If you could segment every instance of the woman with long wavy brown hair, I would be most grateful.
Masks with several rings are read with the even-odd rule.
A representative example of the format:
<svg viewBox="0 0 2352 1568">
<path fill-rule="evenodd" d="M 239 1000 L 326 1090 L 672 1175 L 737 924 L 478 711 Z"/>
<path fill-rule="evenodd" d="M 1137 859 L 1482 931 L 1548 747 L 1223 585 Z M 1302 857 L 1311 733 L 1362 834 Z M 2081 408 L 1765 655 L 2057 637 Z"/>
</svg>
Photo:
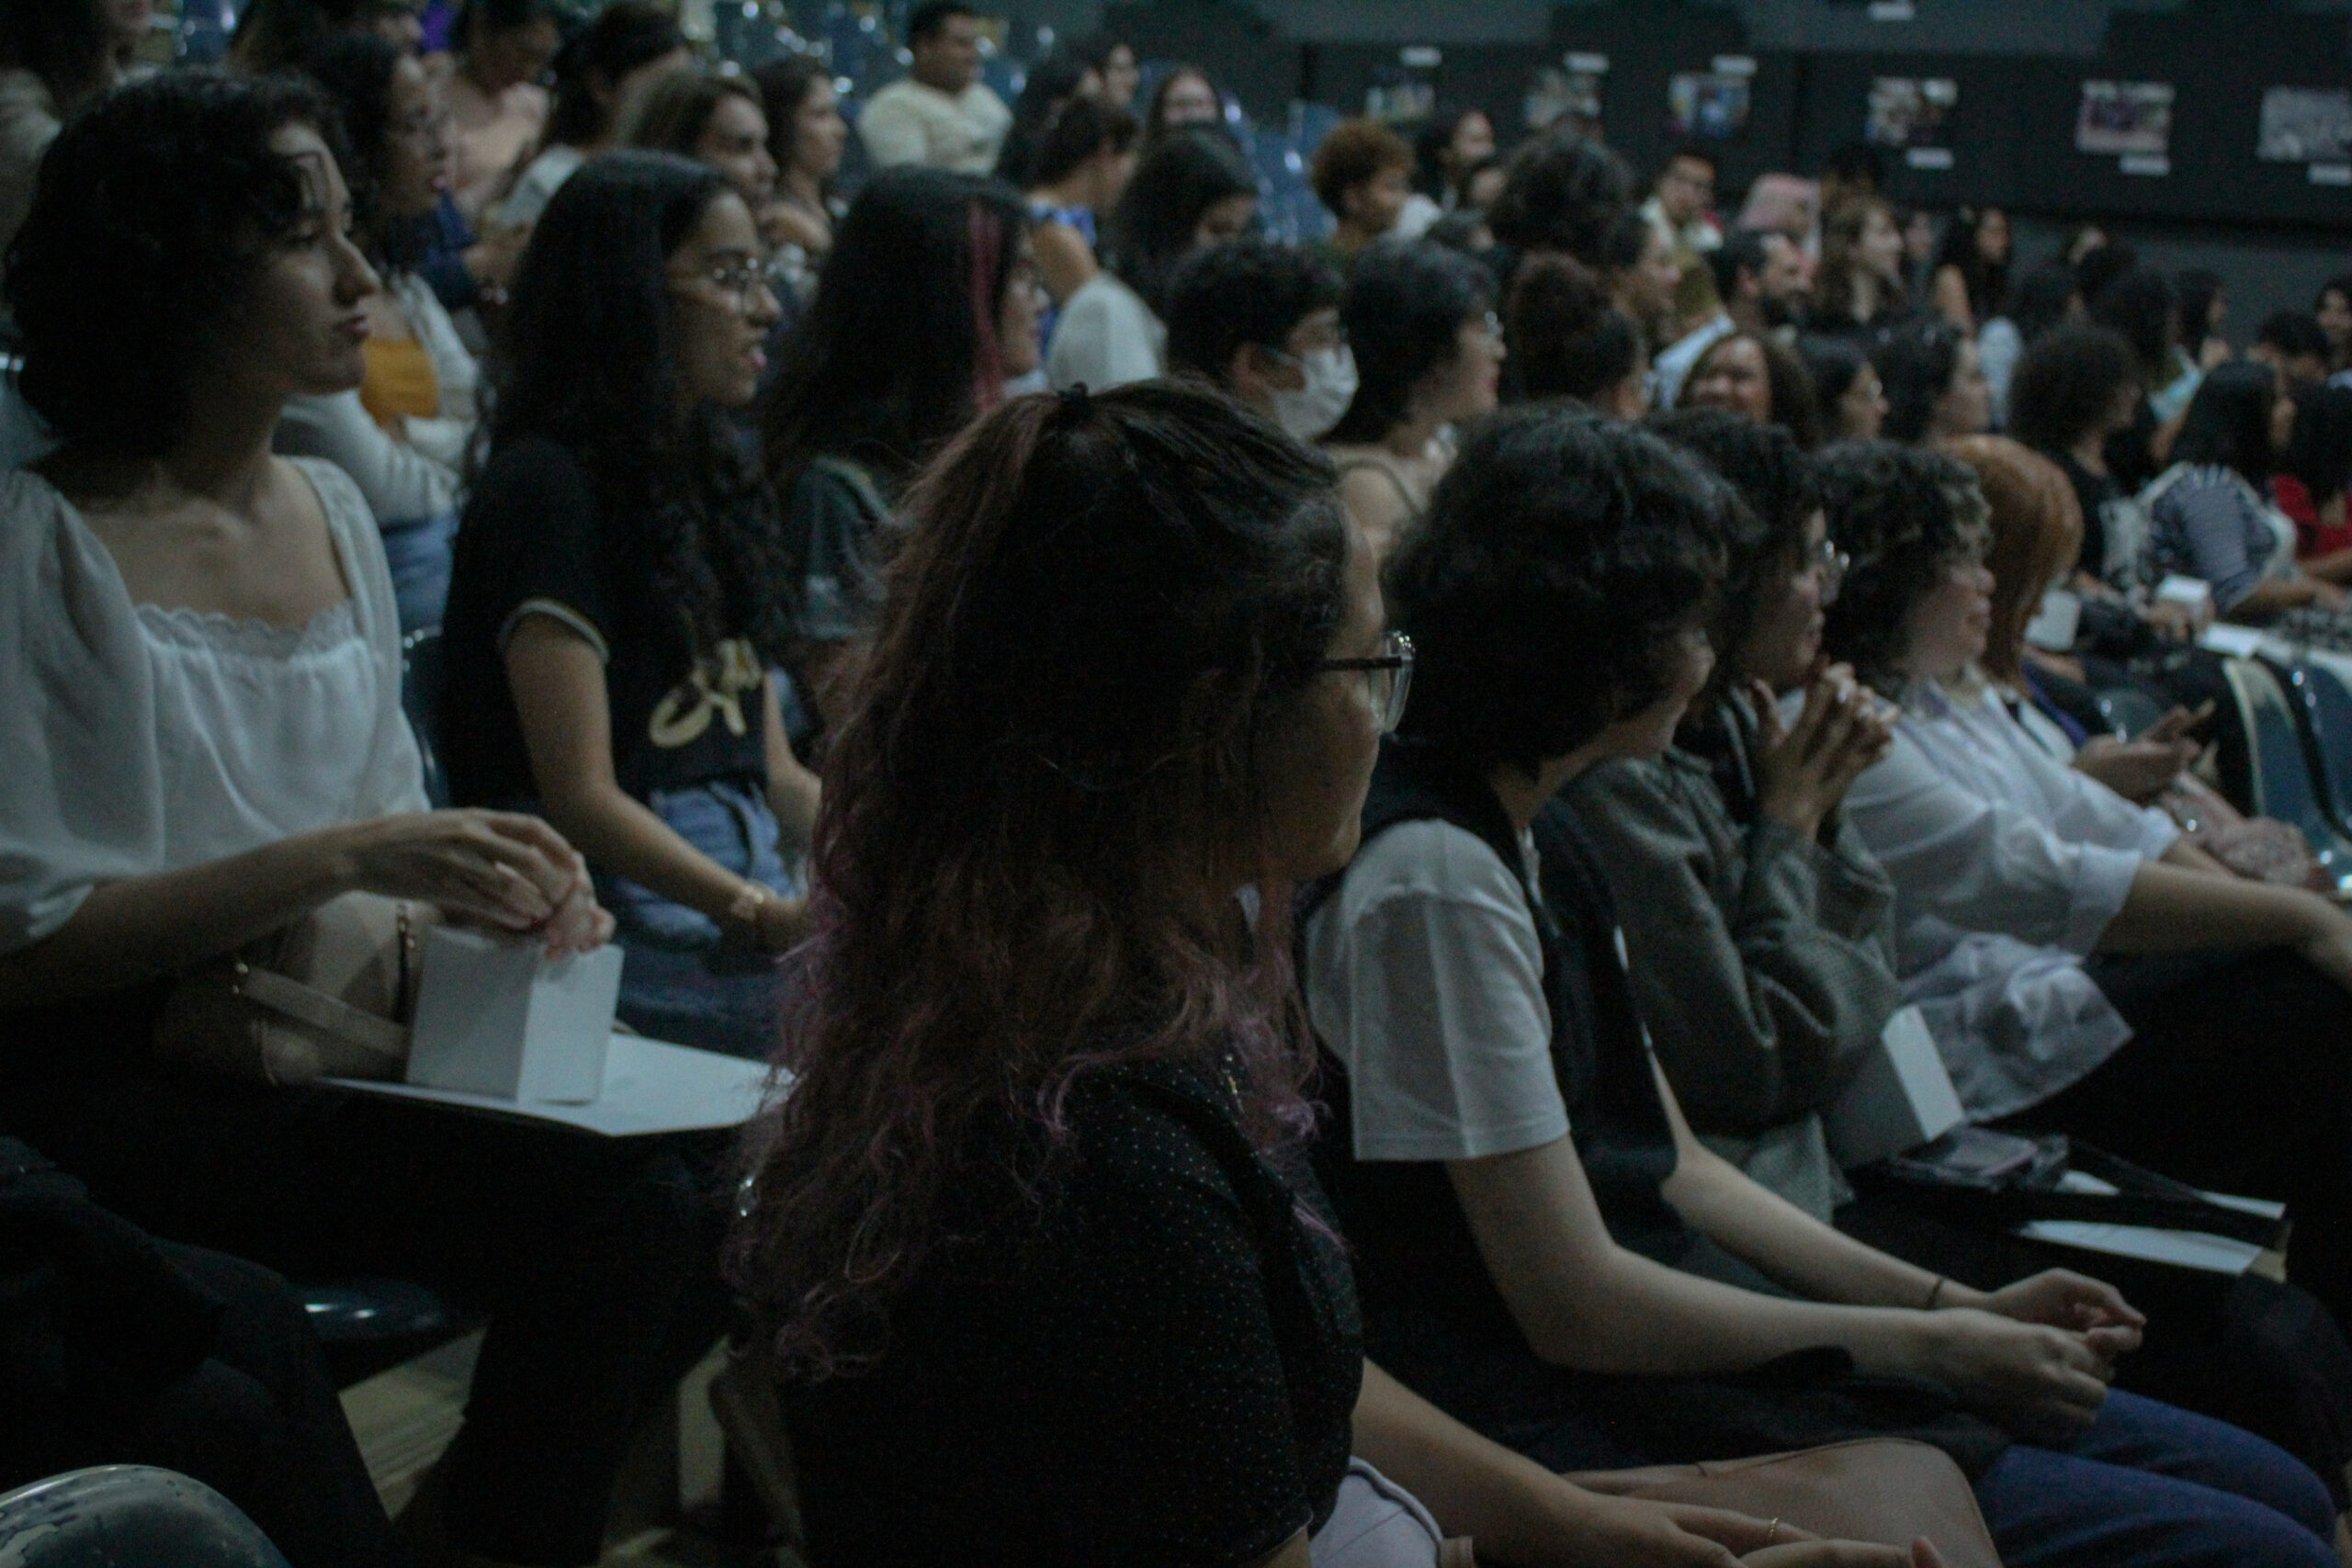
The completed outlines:
<svg viewBox="0 0 2352 1568">
<path fill-rule="evenodd" d="M 1347 1262 L 1299 1153 L 1306 1055 L 1286 956 L 1289 885 L 1338 869 L 1351 853 L 1378 739 L 1401 710 L 1410 648 L 1385 636 L 1371 555 L 1345 526 L 1328 462 L 1216 394 L 1159 384 L 1011 403 L 957 439 L 914 485 L 872 657 L 828 761 L 818 928 L 782 1054 L 797 1082 L 757 1123 L 736 1275 L 775 1361 L 818 1562 L 1306 1565 L 1310 1531 L 1374 1519 L 1438 1562 L 1440 1531 L 1470 1533 L 1519 1563 L 1679 1563 L 1713 1568 L 1792 1533 L 1776 1521 L 1594 1496 L 1467 1432 L 1364 1363 Z M 1765 1560 L 1894 1568 L 1910 1555 L 1889 1548 L 1785 1546 Z M 1368 1467 L 1424 1493 L 1436 1517 Z"/>
</svg>

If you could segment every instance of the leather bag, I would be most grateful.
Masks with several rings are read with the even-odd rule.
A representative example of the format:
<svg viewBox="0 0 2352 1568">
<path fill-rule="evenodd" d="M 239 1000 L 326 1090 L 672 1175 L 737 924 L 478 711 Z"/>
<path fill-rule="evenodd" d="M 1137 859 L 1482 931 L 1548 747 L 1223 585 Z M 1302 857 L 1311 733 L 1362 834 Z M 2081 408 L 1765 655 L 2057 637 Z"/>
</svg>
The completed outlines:
<svg viewBox="0 0 2352 1568">
<path fill-rule="evenodd" d="M 171 987 L 156 1025 L 154 1045 L 157 1060 L 275 1085 L 299 1085 L 331 1077 L 395 1080 L 404 1070 L 410 1046 L 410 1026 L 421 981 L 423 937 L 441 918 L 432 906 L 366 893 L 348 893 L 330 900 L 295 922 L 185 976 Z"/>
</svg>

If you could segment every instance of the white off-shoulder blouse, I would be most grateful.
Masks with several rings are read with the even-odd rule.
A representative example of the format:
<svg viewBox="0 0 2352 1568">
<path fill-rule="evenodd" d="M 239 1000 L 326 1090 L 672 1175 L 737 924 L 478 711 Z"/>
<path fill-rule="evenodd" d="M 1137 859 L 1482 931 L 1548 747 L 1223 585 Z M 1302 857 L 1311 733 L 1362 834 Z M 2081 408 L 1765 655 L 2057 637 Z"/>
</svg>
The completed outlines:
<svg viewBox="0 0 2352 1568">
<path fill-rule="evenodd" d="M 0 474 L 0 953 L 43 940 L 68 920 L 96 884 L 205 863 L 317 829 L 425 807 L 419 754 L 400 704 L 401 650 L 390 576 L 372 515 L 354 483 L 331 463 L 294 458 L 321 498 L 350 597 L 298 628 L 133 602 L 110 553 L 56 487 L 28 470 Z"/>
</svg>

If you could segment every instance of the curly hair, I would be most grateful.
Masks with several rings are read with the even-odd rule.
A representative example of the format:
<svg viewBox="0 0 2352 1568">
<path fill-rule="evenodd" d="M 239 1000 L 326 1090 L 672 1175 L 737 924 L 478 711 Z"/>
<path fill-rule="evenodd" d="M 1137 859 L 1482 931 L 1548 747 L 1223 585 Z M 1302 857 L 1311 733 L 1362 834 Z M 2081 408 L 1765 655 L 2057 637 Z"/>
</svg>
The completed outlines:
<svg viewBox="0 0 2352 1568">
<path fill-rule="evenodd" d="M 2104 427 L 2115 412 L 2121 392 L 2138 384 L 2139 367 L 2131 344 L 2112 330 L 2086 324 L 2059 326 L 2030 344 L 2017 364 L 2010 383 L 2007 432 L 2028 446 L 2052 455 L 2063 453 Z"/>
<path fill-rule="evenodd" d="M 1778 575 L 1798 570 L 1809 524 L 1823 503 L 1813 459 L 1782 426 L 1758 423 L 1724 410 L 1701 408 L 1656 413 L 1645 423 L 1653 433 L 1695 455 L 1734 489 L 1738 503 L 1724 510 L 1722 540 L 1726 570 L 1711 633 L 1720 656 L 1717 684 L 1740 677 L 1739 660 L 1764 602 L 1763 589 Z"/>
<path fill-rule="evenodd" d="M 1630 166 L 1612 150 L 1566 127 L 1557 127 L 1520 147 L 1509 159 L 1505 186 L 1488 214 L 1488 228 L 1499 243 L 1525 251 L 1562 251 L 1590 266 L 1601 265 L 1603 242 L 1621 214 L 1633 204 L 1636 185 Z"/>
<path fill-rule="evenodd" d="M 560 187 L 537 222 L 515 284 L 494 376 L 499 394 L 492 423 L 492 449 L 538 435 L 571 450 L 594 478 L 614 536 L 633 539 L 643 552 L 649 594 L 674 615 L 670 660 L 681 675 L 725 637 L 745 636 L 769 659 L 780 661 L 788 645 L 786 616 L 792 581 L 771 502 L 726 414 L 710 407 L 681 410 L 666 265 L 714 202 L 734 194 L 717 172 L 673 155 L 627 151 L 594 158 Z"/>
<path fill-rule="evenodd" d="M 300 123 L 331 136 L 334 115 L 313 87 L 288 77 L 249 81 L 209 70 L 171 71 L 110 93 L 63 130 L 41 161 L 30 211 L 9 248 L 5 289 L 22 337 L 21 393 L 63 441 L 131 457 L 157 457 L 185 432 L 203 363 L 231 349 L 240 333 L 254 273 L 265 255 L 319 217 L 298 163 L 269 145 L 280 129 Z"/>
<path fill-rule="evenodd" d="M 1415 641 L 1413 696 L 1400 728 L 1482 773 L 1507 765 L 1530 774 L 1596 737 L 1611 722 L 1649 707 L 1668 685 L 1677 638 L 1705 617 L 1724 571 L 1723 539 L 1734 494 L 1690 456 L 1654 435 L 1564 404 L 1510 409 L 1479 427 L 1437 488 L 1425 519 L 1401 542 L 1385 575 L 1391 620 Z"/>
<path fill-rule="evenodd" d="M 797 1076 L 791 1094 L 762 1113 L 748 1143 L 752 1197 L 731 1256 L 733 1277 L 789 1374 L 811 1381 L 863 1371 L 887 1348 L 892 1305 L 943 1245 L 950 1203 L 1034 1201 L 1065 1143 L 1068 1097 L 1090 1075 L 1132 1061 L 1238 1057 L 1246 1128 L 1263 1145 L 1300 1134 L 1311 1124 L 1299 1088 L 1312 1061 L 1287 959 L 1289 893 L 1276 864 L 1260 762 L 1344 622 L 1348 536 L 1329 463 L 1228 398 L 1175 383 L 1142 383 L 1102 394 L 1024 397 L 989 414 L 939 456 L 908 492 L 909 541 L 891 564 L 882 619 L 852 716 L 829 752 L 816 853 L 818 931 L 786 1019 L 781 1061 Z M 1243 931 L 1232 887 L 1255 874 L 1262 894 L 1255 931 Z"/>
<path fill-rule="evenodd" d="M 1390 169 L 1410 170 L 1414 162 L 1411 146 L 1391 128 L 1374 119 L 1362 118 L 1342 121 L 1317 145 L 1310 165 L 1310 184 L 1319 202 L 1335 215 L 1341 215 L 1346 193 Z"/>
<path fill-rule="evenodd" d="M 433 215 L 398 221 L 388 219 L 381 206 L 390 154 L 391 83 L 401 62 L 409 56 L 396 45 L 369 32 L 348 32 L 331 37 L 310 59 L 306 72 L 325 92 L 339 112 L 341 138 L 336 149 L 352 203 L 356 234 L 370 263 L 378 266 L 402 269 L 413 267 L 424 254 L 436 230 Z"/>
<path fill-rule="evenodd" d="M 1888 441 L 1842 443 L 1826 448 L 1815 460 L 1831 537 L 1851 560 L 1837 598 L 1826 609 L 1823 645 L 1832 657 L 1850 663 L 1860 677 L 1886 697 L 1899 697 L 1904 685 L 1909 615 L 1959 561 L 1981 560 L 1990 542 L 1984 495 L 1971 469 L 1942 452 Z"/>
<path fill-rule="evenodd" d="M 1645 353 L 1641 330 L 1615 303 L 1592 270 L 1566 255 L 1532 256 L 1520 268 L 1511 284 L 1505 316 L 1510 355 L 1503 367 L 1516 398 L 1571 397 L 1590 403 L 1634 375 Z"/>
<path fill-rule="evenodd" d="M 1360 257 L 1350 277 L 1340 312 L 1359 373 L 1359 389 L 1344 417 L 1323 439 L 1335 444 L 1377 443 L 1408 418 L 1412 391 L 1426 375 L 1453 362 L 1460 352 L 1459 333 L 1464 324 L 1482 318 L 1493 305 L 1490 276 L 1480 263 L 1427 240 L 1376 248 Z"/>
<path fill-rule="evenodd" d="M 1888 333 L 1871 350 L 1871 357 L 1882 381 L 1888 405 L 1883 432 L 1889 440 L 1916 441 L 1926 437 L 1939 402 L 1951 389 L 1961 364 L 1963 338 L 1960 330 L 1939 318 L 1918 318 Z"/>
</svg>

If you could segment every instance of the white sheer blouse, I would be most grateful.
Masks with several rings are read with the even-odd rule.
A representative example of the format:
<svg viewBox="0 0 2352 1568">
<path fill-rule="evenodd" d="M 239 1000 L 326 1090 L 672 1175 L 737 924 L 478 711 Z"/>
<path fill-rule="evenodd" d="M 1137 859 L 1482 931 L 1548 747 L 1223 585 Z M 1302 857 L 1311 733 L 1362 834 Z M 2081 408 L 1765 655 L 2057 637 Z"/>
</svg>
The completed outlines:
<svg viewBox="0 0 2352 1568">
<path fill-rule="evenodd" d="M 0 953 L 22 949 L 62 927 L 96 884 L 198 865 L 321 828 L 425 807 L 418 751 L 400 705 L 401 647 L 390 577 L 372 517 L 353 481 L 327 462 L 296 459 L 321 498 L 350 596 L 298 629 L 133 602 L 108 550 L 56 488 L 29 471 L 0 474 Z"/>
</svg>

